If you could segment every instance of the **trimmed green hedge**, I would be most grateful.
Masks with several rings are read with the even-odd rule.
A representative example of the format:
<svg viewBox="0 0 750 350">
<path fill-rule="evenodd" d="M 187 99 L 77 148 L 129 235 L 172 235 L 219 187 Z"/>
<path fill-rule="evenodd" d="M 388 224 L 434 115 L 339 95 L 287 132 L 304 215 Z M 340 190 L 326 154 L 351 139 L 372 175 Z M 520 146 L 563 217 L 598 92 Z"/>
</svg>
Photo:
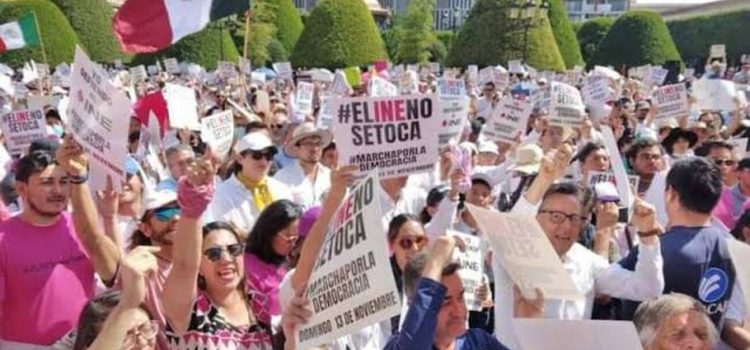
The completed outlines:
<svg viewBox="0 0 750 350">
<path fill-rule="evenodd" d="M 378 59 L 387 58 L 385 47 L 373 18 L 364 2 L 360 0 L 322 0 L 314 8 L 291 57 L 292 65 L 299 67 L 309 67 L 336 68 L 367 65 Z"/>
<path fill-rule="evenodd" d="M 437 31 L 435 32 L 437 40 L 441 41 L 447 50 L 451 50 L 450 49 L 456 36 L 452 31 Z"/>
<path fill-rule="evenodd" d="M 80 43 L 76 34 L 61 11 L 51 2 L 44 0 L 19 0 L 17 1 L 5 1 L 1 4 L 4 8 L 0 13 L 0 23 L 12 22 L 33 10 L 36 14 L 39 25 L 40 37 L 44 45 L 48 62 L 52 68 L 63 62 L 72 62 L 74 58 L 75 46 Z M 14 67 L 21 67 L 24 62 L 32 59 L 38 62 L 43 62 L 43 57 L 41 46 L 38 46 L 9 51 L 0 56 L 0 61 Z"/>
<path fill-rule="evenodd" d="M 663 64 L 667 61 L 674 60 L 682 61 L 680 55 L 665 24 L 658 13 L 649 11 L 631 11 L 618 18 L 600 44 L 593 59 L 593 64 L 604 65 L 610 65 L 616 68 L 620 68 L 624 66 L 633 67 L 649 64 Z"/>
<path fill-rule="evenodd" d="M 710 46 L 714 44 L 726 44 L 727 57 L 738 61 L 742 54 L 750 54 L 750 42 L 747 38 L 747 31 L 750 27 L 750 10 L 745 10 L 716 15 L 696 17 L 684 20 L 671 21 L 667 23 L 669 30 L 682 57 L 686 60 L 699 60 L 703 63 L 709 54 Z"/>
<path fill-rule="evenodd" d="M 485 66 L 501 64 L 506 65 L 509 60 L 522 58 L 523 52 L 523 29 L 518 27 L 514 28 L 508 15 L 509 0 L 478 0 L 473 7 L 467 20 L 454 40 L 448 56 L 446 66 L 453 67 L 464 67 L 471 64 Z M 555 41 L 549 22 L 545 16 L 529 30 L 527 56 L 527 63 L 538 69 L 560 71 L 564 70 L 565 64 Z"/>
<path fill-rule="evenodd" d="M 597 17 L 581 23 L 579 28 L 577 31 L 577 36 L 581 52 L 585 61 L 589 62 L 595 53 L 600 42 L 607 34 L 609 30 L 615 22 L 615 18 L 611 17 Z"/>
<path fill-rule="evenodd" d="M 157 58 L 160 60 L 164 58 L 174 57 L 181 61 L 185 61 L 200 64 L 208 70 L 215 69 L 219 60 L 238 62 L 240 55 L 233 41 L 227 28 L 221 30 L 212 25 L 198 32 L 185 37 L 170 47 L 155 53 L 138 55 L 133 60 L 133 65 L 144 64 L 153 64 Z M 222 56 L 222 46 L 223 48 L 223 59 Z"/>
<path fill-rule="evenodd" d="M 577 38 L 572 26 L 568 19 L 567 13 L 561 0 L 548 0 L 550 5 L 548 16 L 554 36 L 560 52 L 567 68 L 572 68 L 577 65 L 583 65 L 583 60 Z"/>
<path fill-rule="evenodd" d="M 405 63 L 426 63 L 429 59 L 431 55 L 429 51 L 431 45 L 436 40 L 433 29 L 433 17 L 435 6 L 435 0 L 411 0 L 408 5 L 407 9 L 407 13 L 403 23 L 403 39 L 398 47 L 398 52 L 399 60 Z"/>
<path fill-rule="evenodd" d="M 276 20 L 275 23 L 277 30 L 277 38 L 283 45 L 285 52 L 288 53 L 292 52 L 303 30 L 304 26 L 299 14 L 298 10 L 294 7 L 293 0 L 265 0 L 274 6 Z"/>
<path fill-rule="evenodd" d="M 110 63 L 117 59 L 122 59 L 127 60 L 130 56 L 122 52 L 119 44 L 113 32 L 111 23 L 114 13 L 112 6 L 107 3 L 106 0 L 52 0 L 61 10 L 68 20 L 70 24 L 77 34 L 81 42 L 88 52 L 92 60 Z"/>
</svg>

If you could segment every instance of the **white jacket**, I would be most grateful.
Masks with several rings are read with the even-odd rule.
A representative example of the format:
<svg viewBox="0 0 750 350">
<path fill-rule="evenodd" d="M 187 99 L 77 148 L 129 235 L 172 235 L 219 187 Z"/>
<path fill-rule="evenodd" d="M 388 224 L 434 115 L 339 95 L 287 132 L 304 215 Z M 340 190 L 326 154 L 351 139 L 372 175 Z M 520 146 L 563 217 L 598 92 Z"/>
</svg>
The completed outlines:
<svg viewBox="0 0 750 350">
<path fill-rule="evenodd" d="M 233 174 L 232 176 L 217 187 L 212 201 L 203 217 L 205 223 L 209 223 L 215 221 L 223 221 L 232 223 L 247 233 L 251 230 L 255 222 L 261 211 L 256 206 L 251 193 L 245 187 Z M 292 194 L 290 189 L 282 183 L 272 178 L 267 178 L 267 184 L 271 195 L 274 201 L 284 199 L 292 200 Z"/>
<path fill-rule="evenodd" d="M 294 202 L 302 206 L 304 211 L 311 207 L 320 205 L 322 196 L 331 187 L 330 178 L 331 170 L 319 163 L 316 167 L 316 174 L 314 183 L 306 176 L 298 160 L 295 161 L 283 168 L 275 174 L 274 178 L 286 185 L 291 189 Z"/>
</svg>

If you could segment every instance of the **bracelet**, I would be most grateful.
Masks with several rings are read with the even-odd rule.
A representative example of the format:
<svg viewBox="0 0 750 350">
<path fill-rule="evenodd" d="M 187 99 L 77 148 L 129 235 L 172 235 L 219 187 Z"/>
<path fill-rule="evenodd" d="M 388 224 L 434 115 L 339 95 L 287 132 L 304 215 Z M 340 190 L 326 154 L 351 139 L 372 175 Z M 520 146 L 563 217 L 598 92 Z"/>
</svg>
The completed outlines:
<svg viewBox="0 0 750 350">
<path fill-rule="evenodd" d="M 639 237 L 648 237 L 656 235 L 658 235 L 660 231 L 658 230 L 660 229 L 652 229 L 654 230 L 644 231 L 639 231 L 638 234 Z"/>
<path fill-rule="evenodd" d="M 77 185 L 83 184 L 87 181 L 89 177 L 88 173 L 84 174 L 86 175 L 70 175 L 69 178 L 70 183 Z"/>
</svg>

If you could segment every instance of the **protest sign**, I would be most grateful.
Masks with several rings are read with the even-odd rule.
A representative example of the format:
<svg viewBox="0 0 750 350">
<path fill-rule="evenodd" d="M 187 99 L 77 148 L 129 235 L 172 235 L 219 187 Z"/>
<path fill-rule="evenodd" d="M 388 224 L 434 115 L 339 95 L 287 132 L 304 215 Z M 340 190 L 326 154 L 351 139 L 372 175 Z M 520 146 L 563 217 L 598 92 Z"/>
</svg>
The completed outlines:
<svg viewBox="0 0 750 350">
<path fill-rule="evenodd" d="M 526 319 L 516 318 L 511 321 L 521 350 L 546 350 L 550 349 L 561 350 L 642 350 L 643 348 L 633 323 L 629 321 L 589 320 Z"/>
<path fill-rule="evenodd" d="M 236 71 L 234 63 L 226 61 L 220 61 L 218 62 L 217 63 L 217 70 L 219 74 L 223 77 L 232 77 L 237 75 L 237 71 Z"/>
<path fill-rule="evenodd" d="M 355 332 L 365 327 L 387 319 L 400 313 L 401 303 L 387 252 L 388 250 L 381 220 L 380 193 L 379 178 L 376 173 L 371 173 L 360 182 L 350 193 L 339 208 L 332 221 L 312 271 L 306 293 L 312 307 L 312 314 L 307 323 L 298 329 L 296 339 L 298 349 L 305 349 L 331 342 L 338 338 Z"/>
<path fill-rule="evenodd" d="M 620 199 L 620 208 L 628 210 L 627 218 L 631 217 L 630 212 L 635 199 L 631 194 L 628 177 L 624 165 L 613 131 L 609 126 L 602 126 L 601 131 L 604 145 L 610 157 L 610 162 L 615 175 L 616 183 L 615 183 Z M 622 220 L 626 218 L 621 215 Z M 632 190 L 637 191 L 637 187 Z"/>
<path fill-rule="evenodd" d="M 441 78 L 437 80 L 437 89 L 438 95 L 442 98 L 453 98 L 466 96 L 466 92 L 465 81 L 458 79 L 453 79 Z"/>
<path fill-rule="evenodd" d="M 494 110 L 486 126 L 483 128 L 482 133 L 486 138 L 492 141 L 502 141 L 508 143 L 515 143 L 518 136 L 525 134 L 529 118 L 532 111 L 532 105 L 523 100 L 518 100 L 506 95 L 501 102 L 500 106 Z"/>
<path fill-rule="evenodd" d="M 313 82 L 331 83 L 334 79 L 335 78 L 334 73 L 324 69 L 317 69 L 312 72 L 311 78 Z"/>
<path fill-rule="evenodd" d="M 0 143 L 0 179 L 5 178 L 5 177 L 11 169 L 13 162 L 11 156 L 3 145 L 4 144 Z"/>
<path fill-rule="evenodd" d="M 242 75 L 251 75 L 252 71 L 252 65 L 250 60 L 246 58 L 242 57 L 239 57 L 238 62 L 238 66 L 239 70 Z"/>
<path fill-rule="evenodd" d="M 393 84 L 387 80 L 377 76 L 372 76 L 369 81 L 369 91 L 371 97 L 390 97 L 398 95 L 398 88 Z"/>
<path fill-rule="evenodd" d="M 186 128 L 192 130 L 200 130 L 200 126 L 195 91 L 191 88 L 176 84 L 166 83 L 163 92 L 169 112 L 170 127 L 176 129 L 182 129 Z"/>
<path fill-rule="evenodd" d="M 305 82 L 300 82 L 297 86 L 296 94 L 295 99 L 294 113 L 301 114 L 302 116 L 303 121 L 305 115 L 312 114 L 313 110 L 313 106 L 314 84 Z"/>
<path fill-rule="evenodd" d="M 732 111 L 736 109 L 736 105 L 734 99 L 736 92 L 735 84 L 731 81 L 720 79 L 709 79 L 703 78 L 693 83 L 693 95 L 697 101 L 697 108 L 701 110 L 722 111 Z"/>
<path fill-rule="evenodd" d="M 728 142 L 733 145 L 733 152 L 737 157 L 738 159 L 742 159 L 746 157 L 747 153 L 748 142 L 748 138 L 739 138 L 735 139 L 729 139 Z"/>
<path fill-rule="evenodd" d="M 584 115 L 584 105 L 579 90 L 572 86 L 557 82 L 552 82 L 550 86 L 551 97 L 549 115 L 549 125 L 553 125 L 577 127 L 582 124 Z"/>
<path fill-rule="evenodd" d="M 339 96 L 349 96 L 352 91 L 351 87 L 349 84 L 343 71 L 340 70 L 335 73 L 333 81 L 328 90 L 331 94 Z"/>
<path fill-rule="evenodd" d="M 6 93 L 11 97 L 15 95 L 15 88 L 13 84 L 12 78 L 6 75 L 2 74 L 0 74 L 0 90 L 4 91 Z"/>
<path fill-rule="evenodd" d="M 525 297 L 531 299 L 535 297 L 535 288 L 539 288 L 547 299 L 578 300 L 583 297 L 573 282 L 571 276 L 565 270 L 559 257 L 555 252 L 546 235 L 533 215 L 510 214 L 493 211 L 468 204 L 467 208 L 475 219 L 481 231 L 492 247 L 493 253 L 514 283 L 518 286 Z"/>
<path fill-rule="evenodd" d="M 715 44 L 710 47 L 710 57 L 708 58 L 725 58 L 726 56 L 726 45 L 724 44 Z"/>
<path fill-rule="evenodd" d="M 525 69 L 523 65 L 521 60 L 510 60 L 508 63 L 508 71 L 513 74 L 521 74 L 525 73 Z"/>
<path fill-rule="evenodd" d="M 167 58 L 165 59 L 164 60 L 164 64 L 166 71 L 170 74 L 179 74 L 181 71 L 179 64 L 176 58 Z"/>
<path fill-rule="evenodd" d="M 609 182 L 616 186 L 617 185 L 617 181 L 614 173 L 612 172 L 588 171 L 588 177 L 586 183 L 589 187 L 593 187 L 599 183 L 605 182 Z M 627 175 L 628 185 L 635 190 L 637 190 L 640 178 L 638 175 Z"/>
<path fill-rule="evenodd" d="M 413 71 L 407 70 L 407 71 L 400 73 L 398 77 L 398 85 L 399 93 L 403 95 L 415 94 L 419 92 L 419 80 L 416 73 Z"/>
<path fill-rule="evenodd" d="M 410 95 L 404 96 L 374 98 L 370 97 L 348 98 L 336 98 L 331 105 L 334 118 L 332 129 L 340 153 L 339 165 L 356 165 L 360 170 L 356 173 L 360 176 L 377 168 L 382 178 L 391 178 L 432 171 L 438 155 L 438 132 L 441 120 L 436 97 L 428 95 Z"/>
<path fill-rule="evenodd" d="M 333 122 L 333 117 L 331 109 L 330 104 L 332 97 L 328 95 L 324 95 L 320 97 L 320 106 L 316 120 L 316 127 L 322 129 L 330 129 Z"/>
<path fill-rule="evenodd" d="M 147 71 L 149 76 L 154 76 L 158 74 L 159 72 L 159 71 L 156 65 L 150 65 L 148 66 L 147 67 Z"/>
<path fill-rule="evenodd" d="M 452 140 L 458 141 L 460 138 L 466 124 L 470 105 L 470 98 L 467 96 L 452 98 L 444 98 L 440 97 L 438 100 L 442 120 L 440 126 L 438 137 L 438 142 L 440 147 L 447 145 Z"/>
<path fill-rule="evenodd" d="M 266 80 L 266 74 L 262 72 L 252 72 L 251 75 L 251 83 L 255 84 L 261 87 L 265 84 Z"/>
<path fill-rule="evenodd" d="M 467 68 L 467 73 L 468 79 L 476 84 L 478 81 L 478 66 L 476 65 L 469 65 Z"/>
<path fill-rule="evenodd" d="M 666 78 L 669 72 L 670 71 L 660 66 L 653 66 L 649 72 L 644 82 L 646 86 L 647 91 L 650 91 L 652 87 L 661 86 Z"/>
<path fill-rule="evenodd" d="M 123 167 L 127 151 L 129 118 L 131 111 L 131 102 L 123 91 L 119 90 L 109 82 L 105 71 L 89 59 L 83 51 L 78 47 L 76 48 L 69 103 L 67 112 L 69 121 L 67 129 L 89 155 L 91 189 L 96 190 L 105 190 L 107 183 L 107 177 L 111 178 L 114 189 L 120 193 L 122 184 L 125 180 L 125 175 Z"/>
<path fill-rule="evenodd" d="M 673 117 L 676 121 L 679 117 L 689 115 L 689 107 L 686 84 L 682 83 L 683 84 L 668 85 L 660 87 L 653 93 L 653 97 L 657 110 L 655 121 L 657 125 L 662 121 Z"/>
<path fill-rule="evenodd" d="M 43 95 L 29 95 L 26 99 L 27 109 L 39 109 L 43 108 L 47 106 L 55 106 L 55 99 L 53 96 Z"/>
<path fill-rule="evenodd" d="M 32 141 L 46 137 L 46 123 L 44 113 L 42 109 L 27 109 L 14 111 L 4 114 L 0 120 L 3 134 L 9 152 L 14 155 L 20 155 L 30 145 Z"/>
<path fill-rule="evenodd" d="M 736 272 L 737 280 L 743 292 L 744 301 L 745 305 L 750 305 L 750 292 L 745 292 L 750 290 L 750 245 L 744 242 L 729 238 L 726 239 L 726 240 L 731 259 Z"/>
<path fill-rule="evenodd" d="M 148 79 L 148 75 L 146 69 L 144 65 L 138 65 L 140 66 L 131 67 L 130 69 L 131 81 L 135 83 L 140 82 L 146 81 Z"/>
<path fill-rule="evenodd" d="M 355 87 L 357 87 L 361 85 L 362 81 L 361 76 L 361 72 L 359 68 L 360 67 L 348 67 L 343 70 L 343 71 L 345 75 L 346 79 L 350 86 Z"/>
<path fill-rule="evenodd" d="M 274 70 L 277 74 L 279 78 L 285 80 L 289 80 L 293 79 L 293 74 L 292 67 L 290 63 L 291 62 L 281 62 L 279 63 L 275 63 L 272 65 Z"/>
<path fill-rule="evenodd" d="M 601 75 L 592 75 L 586 79 L 585 83 L 582 89 L 583 98 L 587 106 L 601 106 L 615 99 L 615 92 L 610 87 L 611 80 L 605 76 Z"/>
<path fill-rule="evenodd" d="M 224 111 L 201 119 L 201 137 L 203 141 L 207 143 L 216 156 L 223 160 L 228 155 L 232 145 L 234 133 L 234 124 L 232 111 Z"/>
<path fill-rule="evenodd" d="M 452 230 L 447 230 L 445 235 L 460 238 L 465 244 L 465 250 L 462 252 L 457 249 L 453 252 L 453 260 L 459 262 L 461 267 L 458 271 L 464 290 L 464 299 L 469 310 L 474 311 L 478 311 L 482 309 L 483 300 L 477 299 L 475 290 L 483 284 L 484 274 L 484 259 L 483 254 L 482 239 L 476 236 L 467 234 Z"/>
</svg>

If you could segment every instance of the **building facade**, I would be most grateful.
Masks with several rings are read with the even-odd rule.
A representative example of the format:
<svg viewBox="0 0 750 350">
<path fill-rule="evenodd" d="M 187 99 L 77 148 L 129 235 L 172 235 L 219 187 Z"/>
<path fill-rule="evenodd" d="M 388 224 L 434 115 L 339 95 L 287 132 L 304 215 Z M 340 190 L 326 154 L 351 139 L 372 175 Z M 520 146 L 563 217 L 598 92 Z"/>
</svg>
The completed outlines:
<svg viewBox="0 0 750 350">
<path fill-rule="evenodd" d="M 620 15 L 629 10 L 631 6 L 631 0 L 564 0 L 565 5 L 568 16 L 571 21 L 583 21 L 591 18 L 607 16 L 615 17 Z"/>
</svg>

